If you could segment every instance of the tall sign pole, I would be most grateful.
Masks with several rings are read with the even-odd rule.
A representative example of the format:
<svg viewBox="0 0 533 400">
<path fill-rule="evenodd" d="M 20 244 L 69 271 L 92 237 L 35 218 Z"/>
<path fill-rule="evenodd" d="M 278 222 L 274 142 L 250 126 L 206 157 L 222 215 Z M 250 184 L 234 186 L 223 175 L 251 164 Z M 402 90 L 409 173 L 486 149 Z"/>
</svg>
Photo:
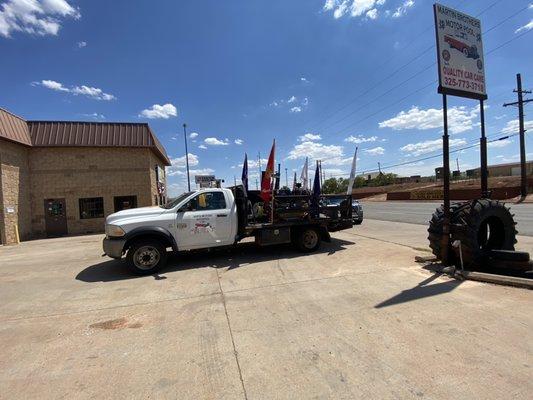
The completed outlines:
<svg viewBox="0 0 533 400">
<path fill-rule="evenodd" d="M 186 162 L 187 177 L 188 185 L 188 189 L 189 193 L 191 191 L 190 180 L 189 166 L 188 155 L 187 137 L 186 126 L 187 126 L 185 122 L 183 125 L 184 135 L 185 144 Z"/>
<path fill-rule="evenodd" d="M 480 101 L 480 120 L 481 128 L 480 149 L 481 167 L 480 171 L 481 185 L 481 194 L 482 198 L 489 198 L 490 194 L 488 190 L 488 174 L 487 151 L 487 142 L 485 132 L 484 102 L 482 98 Z"/>
<path fill-rule="evenodd" d="M 503 105 L 504 107 L 518 105 L 519 115 L 519 127 L 520 149 L 521 175 L 521 195 L 523 199 L 528 195 L 527 181 L 526 154 L 525 138 L 524 115 L 523 104 L 533 101 L 533 99 L 524 100 L 522 95 L 530 93 L 532 91 L 522 90 L 521 74 L 518 73 L 516 77 L 517 79 L 517 89 L 513 91 L 516 92 L 518 97 L 518 101 L 511 103 L 506 103 Z"/>
<path fill-rule="evenodd" d="M 487 173 L 487 156 L 484 111 L 484 102 L 487 98 L 486 92 L 481 24 L 479 20 L 456 10 L 434 3 L 434 13 L 436 37 L 439 82 L 438 93 L 442 94 L 444 132 L 442 137 L 443 143 L 443 215 L 441 258 L 444 265 L 448 265 L 449 261 L 450 225 L 450 183 L 449 142 L 447 108 L 447 96 L 451 95 L 473 99 L 480 101 L 481 136 L 480 140 L 481 150 L 481 181 L 482 197 L 488 196 Z"/>
</svg>

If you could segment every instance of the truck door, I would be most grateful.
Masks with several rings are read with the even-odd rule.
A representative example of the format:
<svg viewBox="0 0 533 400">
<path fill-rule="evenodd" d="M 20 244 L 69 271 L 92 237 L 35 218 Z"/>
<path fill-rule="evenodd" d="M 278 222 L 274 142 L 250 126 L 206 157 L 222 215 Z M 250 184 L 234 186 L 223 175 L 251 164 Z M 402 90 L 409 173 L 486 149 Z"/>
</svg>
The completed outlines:
<svg viewBox="0 0 533 400">
<path fill-rule="evenodd" d="M 232 220 L 230 210 L 230 204 L 227 204 L 224 193 L 219 191 L 207 192 L 200 193 L 194 197 L 177 212 L 177 233 L 176 238 L 179 249 L 190 249 L 211 247 L 225 245 L 233 243 L 232 232 Z"/>
</svg>

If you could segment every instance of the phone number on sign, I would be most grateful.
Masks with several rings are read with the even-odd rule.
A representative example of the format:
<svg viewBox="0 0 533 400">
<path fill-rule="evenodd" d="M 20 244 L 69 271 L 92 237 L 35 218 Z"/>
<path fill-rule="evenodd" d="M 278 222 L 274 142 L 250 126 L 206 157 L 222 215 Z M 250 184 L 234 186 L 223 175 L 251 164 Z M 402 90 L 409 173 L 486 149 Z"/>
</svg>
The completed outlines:
<svg viewBox="0 0 533 400">
<path fill-rule="evenodd" d="M 484 84 L 479 83 L 461 79 L 451 78 L 445 77 L 444 80 L 444 84 L 449 87 L 457 87 L 459 88 L 472 90 L 480 92 L 484 92 Z"/>
</svg>

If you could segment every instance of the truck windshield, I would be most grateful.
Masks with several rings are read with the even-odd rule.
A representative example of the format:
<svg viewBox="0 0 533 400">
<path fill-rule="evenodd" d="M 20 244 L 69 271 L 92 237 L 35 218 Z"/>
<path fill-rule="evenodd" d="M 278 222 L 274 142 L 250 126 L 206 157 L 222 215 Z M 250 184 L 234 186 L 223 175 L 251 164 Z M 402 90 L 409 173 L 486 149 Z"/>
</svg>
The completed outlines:
<svg viewBox="0 0 533 400">
<path fill-rule="evenodd" d="M 195 192 L 187 192 L 170 201 L 165 204 L 160 206 L 162 208 L 166 209 L 170 209 L 174 207 L 182 201 L 193 193 Z"/>
</svg>

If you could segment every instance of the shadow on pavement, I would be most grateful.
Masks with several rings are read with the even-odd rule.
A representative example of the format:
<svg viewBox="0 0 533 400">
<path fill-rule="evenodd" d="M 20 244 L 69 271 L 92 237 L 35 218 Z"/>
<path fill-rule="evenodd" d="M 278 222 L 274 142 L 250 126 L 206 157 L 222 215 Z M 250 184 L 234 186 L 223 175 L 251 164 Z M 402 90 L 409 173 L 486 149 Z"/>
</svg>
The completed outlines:
<svg viewBox="0 0 533 400">
<path fill-rule="evenodd" d="M 242 243 L 234 247 L 208 250 L 201 250 L 186 252 L 181 252 L 177 254 L 170 254 L 166 267 L 159 272 L 165 273 L 196 268 L 225 268 L 229 270 L 252 264 L 281 258 L 288 259 L 308 256 L 288 245 L 261 247 L 256 246 L 254 242 Z M 77 274 L 76 279 L 85 282 L 106 282 L 137 278 L 141 277 L 130 272 L 125 264 L 124 259 L 118 260 L 105 258 L 105 261 L 89 266 Z M 321 247 L 314 254 L 326 253 L 330 255 L 346 249 L 345 245 L 354 244 L 354 242 L 332 238 L 331 243 L 322 243 Z M 158 280 L 167 279 L 159 274 L 153 274 L 154 279 Z"/>
<path fill-rule="evenodd" d="M 452 280 L 444 282 L 436 283 L 429 285 L 429 284 L 443 274 L 439 272 L 435 272 L 433 275 L 421 282 L 416 286 L 410 289 L 405 290 L 398 294 L 376 305 L 375 308 L 382 308 L 434 296 L 447 293 L 452 291 L 460 285 L 461 285 L 463 281 L 457 280 Z M 435 265 L 425 267 L 425 269 L 434 270 Z"/>
</svg>

